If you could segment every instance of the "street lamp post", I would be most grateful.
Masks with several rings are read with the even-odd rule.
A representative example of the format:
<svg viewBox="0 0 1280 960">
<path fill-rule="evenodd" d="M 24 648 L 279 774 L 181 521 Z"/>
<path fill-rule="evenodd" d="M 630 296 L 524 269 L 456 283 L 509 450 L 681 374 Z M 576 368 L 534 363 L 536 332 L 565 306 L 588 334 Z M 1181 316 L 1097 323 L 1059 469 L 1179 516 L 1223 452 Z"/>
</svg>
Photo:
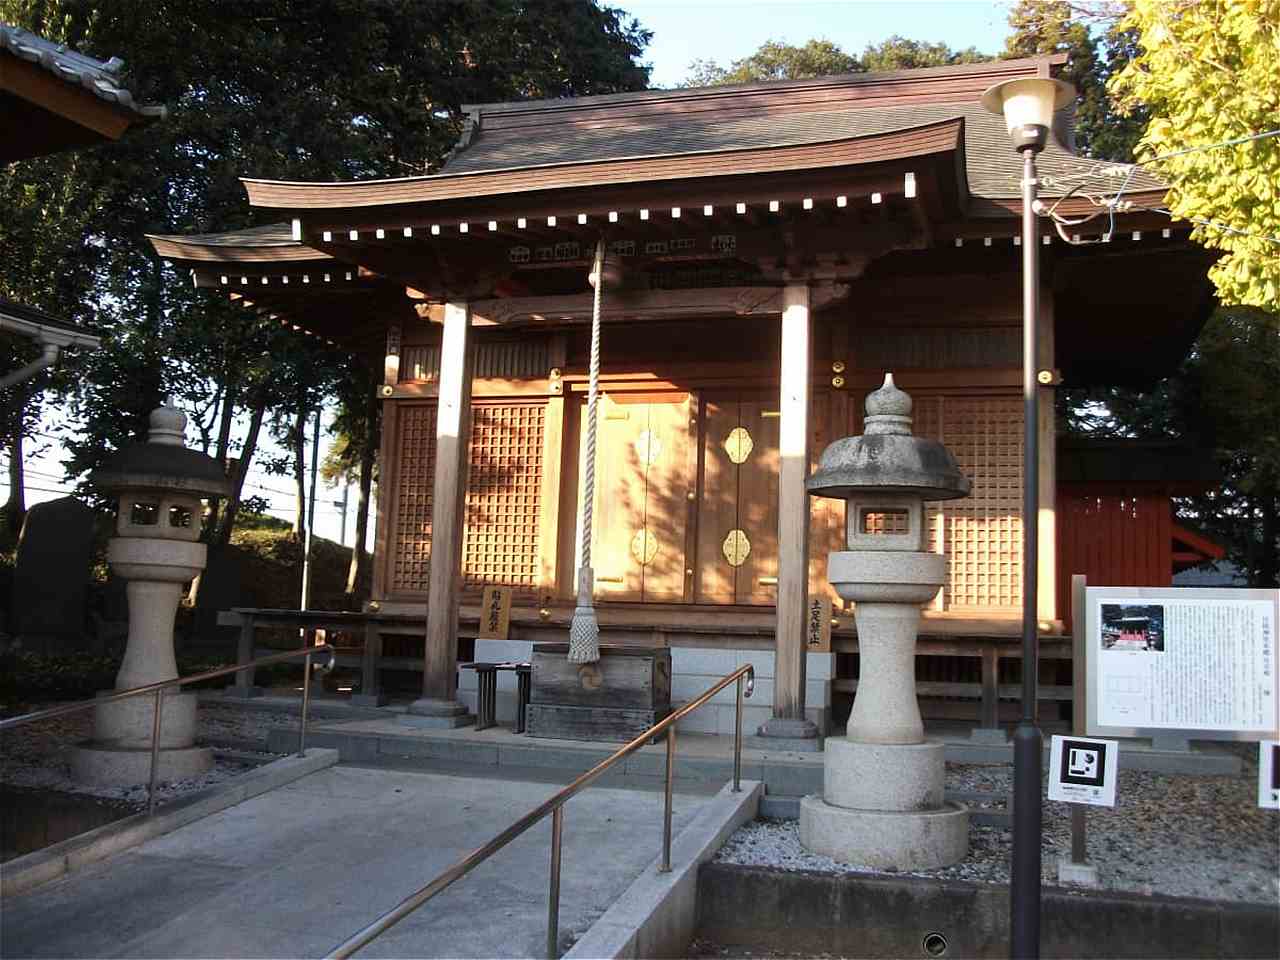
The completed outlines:
<svg viewBox="0 0 1280 960">
<path fill-rule="evenodd" d="M 1000 83 L 986 90 L 981 101 L 989 111 L 1004 116 L 1015 149 L 1023 154 L 1022 198 L 1023 308 L 1023 400 L 1024 404 L 1022 702 L 1021 718 L 1014 736 L 1013 850 L 1011 876 L 1011 956 L 1017 960 L 1040 957 L 1040 937 L 1042 736 L 1038 726 L 1037 680 L 1038 670 L 1038 557 L 1038 398 L 1037 365 L 1039 290 L 1039 248 L 1035 208 L 1037 188 L 1036 157 L 1047 142 L 1053 112 L 1074 99 L 1074 88 L 1062 81 L 1046 78 L 1023 78 Z"/>
</svg>

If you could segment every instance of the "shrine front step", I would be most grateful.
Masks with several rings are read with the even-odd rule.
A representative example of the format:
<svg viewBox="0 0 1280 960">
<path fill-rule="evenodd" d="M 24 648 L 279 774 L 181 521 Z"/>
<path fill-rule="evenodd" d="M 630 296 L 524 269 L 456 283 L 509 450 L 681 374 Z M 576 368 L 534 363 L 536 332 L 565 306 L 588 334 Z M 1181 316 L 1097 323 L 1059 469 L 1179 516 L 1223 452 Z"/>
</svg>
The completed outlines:
<svg viewBox="0 0 1280 960">
<path fill-rule="evenodd" d="M 566 782 L 593 767 L 617 749 L 617 743 L 533 740 L 497 729 L 483 732 L 486 742 L 442 732 L 415 730 L 411 733 L 347 731 L 337 727 L 321 727 L 308 730 L 308 744 L 338 749 L 341 764 L 374 767 L 389 767 L 482 776 L 499 776 L 515 780 L 556 775 Z M 797 796 L 821 792 L 823 783 L 822 753 L 770 755 L 744 751 L 741 769 L 742 780 L 760 780 L 769 793 Z M 601 778 L 600 785 L 653 788 L 661 785 L 665 774 L 665 748 L 660 744 L 634 752 Z M 724 784 L 733 778 L 732 754 L 721 757 L 680 751 L 677 737 L 676 785 Z M 270 750 L 283 752 L 296 749 L 297 733 L 273 729 L 268 738 Z"/>
<path fill-rule="evenodd" d="M 668 716 L 670 710 L 618 709 L 571 706 L 537 703 L 530 703 L 526 709 L 526 729 L 529 736 L 541 738 L 628 743 Z"/>
</svg>

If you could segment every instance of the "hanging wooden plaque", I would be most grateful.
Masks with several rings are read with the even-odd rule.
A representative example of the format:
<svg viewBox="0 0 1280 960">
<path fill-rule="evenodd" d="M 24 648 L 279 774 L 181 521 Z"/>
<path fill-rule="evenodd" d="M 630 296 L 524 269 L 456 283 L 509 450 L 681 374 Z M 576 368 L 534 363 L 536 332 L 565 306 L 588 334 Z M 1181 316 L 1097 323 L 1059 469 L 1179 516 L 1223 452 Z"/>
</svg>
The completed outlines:
<svg viewBox="0 0 1280 960">
<path fill-rule="evenodd" d="M 483 589 L 479 629 L 477 635 L 478 639 L 492 639 L 505 640 L 509 638 L 510 616 L 512 597 L 512 587 L 489 585 Z"/>
<path fill-rule="evenodd" d="M 808 600 L 808 614 L 806 620 L 806 647 L 808 652 L 827 653 L 831 652 L 831 637 L 832 603 L 829 598 L 810 596 Z"/>
</svg>

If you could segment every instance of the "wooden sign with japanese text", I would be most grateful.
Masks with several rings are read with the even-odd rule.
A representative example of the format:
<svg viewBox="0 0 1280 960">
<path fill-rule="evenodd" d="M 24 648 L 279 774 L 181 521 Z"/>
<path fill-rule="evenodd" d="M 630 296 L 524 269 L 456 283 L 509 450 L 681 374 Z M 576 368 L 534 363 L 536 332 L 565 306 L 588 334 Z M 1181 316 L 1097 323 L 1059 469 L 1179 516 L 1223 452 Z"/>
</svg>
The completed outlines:
<svg viewBox="0 0 1280 960">
<path fill-rule="evenodd" d="M 819 653 L 831 653 L 831 637 L 832 603 L 828 597 L 809 597 L 808 602 L 806 625 L 806 648 L 808 652 Z"/>
<path fill-rule="evenodd" d="M 512 589 L 507 586 L 486 586 L 483 591 L 478 635 L 478 639 L 493 639 L 504 640 L 508 639 L 512 598 Z"/>
</svg>

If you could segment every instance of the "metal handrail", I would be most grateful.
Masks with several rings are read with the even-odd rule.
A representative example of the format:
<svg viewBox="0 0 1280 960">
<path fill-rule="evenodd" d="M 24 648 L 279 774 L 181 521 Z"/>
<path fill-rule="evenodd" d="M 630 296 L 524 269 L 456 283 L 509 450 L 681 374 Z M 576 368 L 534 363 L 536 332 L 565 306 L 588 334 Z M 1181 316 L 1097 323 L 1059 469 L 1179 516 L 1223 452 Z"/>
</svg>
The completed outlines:
<svg viewBox="0 0 1280 960">
<path fill-rule="evenodd" d="M 156 803 L 156 782 L 162 719 L 163 696 L 166 689 L 174 688 L 301 656 L 305 656 L 303 695 L 299 736 L 298 756 L 304 755 L 308 713 L 310 701 L 311 658 L 315 653 L 328 652 L 328 661 L 317 665 L 321 672 L 331 672 L 336 662 L 336 651 L 332 645 L 325 643 L 264 657 L 242 664 L 164 681 L 160 681 L 99 696 L 91 700 L 54 707 L 12 718 L 0 720 L 0 732 L 41 720 L 95 708 L 102 705 L 149 694 L 155 695 L 148 793 L 148 815 L 154 815 Z"/>
<path fill-rule="evenodd" d="M 700 707 L 732 682 L 737 682 L 736 699 L 733 792 L 741 792 L 742 700 L 754 691 L 754 667 L 749 663 L 725 677 L 698 697 L 656 724 L 585 773 L 479 848 L 447 869 L 427 884 L 337 946 L 327 956 L 328 960 L 347 958 L 454 883 L 548 815 L 552 814 L 552 843 L 549 882 L 547 956 L 553 960 L 558 957 L 558 925 L 563 807 L 568 800 L 593 782 L 616 763 L 665 731 L 667 737 L 663 855 L 658 872 L 670 872 L 673 773 L 675 753 L 675 723 Z"/>
</svg>

